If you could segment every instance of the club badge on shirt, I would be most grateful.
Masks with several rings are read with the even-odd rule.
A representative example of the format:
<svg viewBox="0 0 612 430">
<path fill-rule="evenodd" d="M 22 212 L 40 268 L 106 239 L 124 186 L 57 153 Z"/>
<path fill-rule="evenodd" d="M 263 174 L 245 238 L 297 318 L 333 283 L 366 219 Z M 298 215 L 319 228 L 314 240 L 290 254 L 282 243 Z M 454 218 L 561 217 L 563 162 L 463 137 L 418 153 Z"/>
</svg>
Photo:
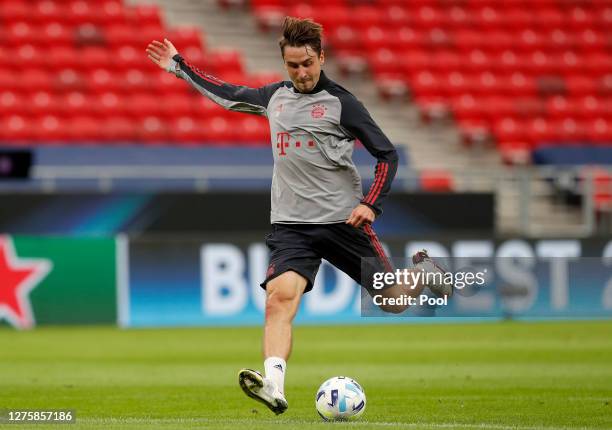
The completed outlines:
<svg viewBox="0 0 612 430">
<path fill-rule="evenodd" d="M 324 105 L 320 104 L 314 104 L 312 107 L 311 113 L 311 117 L 314 119 L 319 119 L 324 117 L 326 113 L 327 109 Z"/>
</svg>

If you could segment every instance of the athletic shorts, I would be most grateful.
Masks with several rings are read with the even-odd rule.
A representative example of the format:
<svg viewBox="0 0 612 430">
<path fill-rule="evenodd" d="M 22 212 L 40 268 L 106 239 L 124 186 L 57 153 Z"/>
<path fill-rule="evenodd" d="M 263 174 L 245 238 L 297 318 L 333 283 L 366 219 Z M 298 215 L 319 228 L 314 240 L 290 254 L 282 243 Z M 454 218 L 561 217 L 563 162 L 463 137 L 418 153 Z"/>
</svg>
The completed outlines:
<svg viewBox="0 0 612 430">
<path fill-rule="evenodd" d="M 360 228 L 356 228 L 343 222 L 331 224 L 272 224 L 272 232 L 266 236 L 266 243 L 271 253 L 266 278 L 261 284 L 262 288 L 266 288 L 267 282 L 288 271 L 294 271 L 307 279 L 306 293 L 311 290 L 322 259 L 324 259 L 348 275 L 359 284 L 371 292 L 374 273 L 392 271 L 392 266 L 370 224 L 364 225 Z"/>
</svg>

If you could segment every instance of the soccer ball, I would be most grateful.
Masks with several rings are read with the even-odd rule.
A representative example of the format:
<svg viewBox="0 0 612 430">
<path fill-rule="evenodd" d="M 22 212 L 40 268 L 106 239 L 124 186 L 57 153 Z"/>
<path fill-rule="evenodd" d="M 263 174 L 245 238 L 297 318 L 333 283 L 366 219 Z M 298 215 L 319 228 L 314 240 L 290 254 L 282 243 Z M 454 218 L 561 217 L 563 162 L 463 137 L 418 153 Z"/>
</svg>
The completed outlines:
<svg viewBox="0 0 612 430">
<path fill-rule="evenodd" d="M 338 376 L 329 379 L 322 384 L 318 390 L 316 396 L 316 408 L 320 416 L 326 421 L 344 421 L 356 419 L 363 414 L 366 406 L 366 398 L 365 393 L 361 386 L 354 380 L 350 378 L 342 376 Z"/>
</svg>

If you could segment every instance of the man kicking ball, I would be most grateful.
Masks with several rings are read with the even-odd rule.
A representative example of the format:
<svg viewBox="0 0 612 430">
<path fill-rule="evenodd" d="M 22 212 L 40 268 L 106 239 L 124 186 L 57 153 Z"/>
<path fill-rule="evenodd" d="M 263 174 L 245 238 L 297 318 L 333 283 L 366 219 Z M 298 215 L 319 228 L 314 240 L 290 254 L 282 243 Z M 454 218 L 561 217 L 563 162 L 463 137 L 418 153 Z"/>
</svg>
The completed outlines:
<svg viewBox="0 0 612 430">
<path fill-rule="evenodd" d="M 371 225 L 382 212 L 381 205 L 389 191 L 396 172 L 398 161 L 396 150 L 362 104 L 348 91 L 327 77 L 321 69 L 325 60 L 321 44 L 322 26 L 310 20 L 287 17 L 283 23 L 281 39 L 279 43 L 283 61 L 290 80 L 255 88 L 231 85 L 193 67 L 180 55 L 169 40 L 153 41 L 147 48 L 148 57 L 157 65 L 189 83 L 201 93 L 226 109 L 267 116 L 269 120 L 274 160 L 274 169 L 271 193 L 271 217 L 272 231 L 265 240 L 271 254 L 266 278 L 261 285 L 266 291 L 265 321 L 263 343 L 265 376 L 254 370 L 244 369 L 239 372 L 239 384 L 247 395 L 265 404 L 276 414 L 282 413 L 289 407 L 284 395 L 284 380 L 292 345 L 292 324 L 303 294 L 311 290 L 322 258 L 346 273 L 371 293 L 383 294 L 387 297 L 418 296 L 426 285 L 397 285 L 379 291 L 372 288 L 373 273 L 393 270 Z M 353 147 L 357 138 L 377 161 L 374 180 L 367 194 L 363 195 L 360 177 L 352 160 Z M 413 256 L 414 270 L 442 271 L 423 250 Z M 451 295 L 452 288 L 445 285 L 427 285 L 437 295 Z M 406 305 L 380 306 L 385 311 L 396 313 L 406 310 Z"/>
</svg>

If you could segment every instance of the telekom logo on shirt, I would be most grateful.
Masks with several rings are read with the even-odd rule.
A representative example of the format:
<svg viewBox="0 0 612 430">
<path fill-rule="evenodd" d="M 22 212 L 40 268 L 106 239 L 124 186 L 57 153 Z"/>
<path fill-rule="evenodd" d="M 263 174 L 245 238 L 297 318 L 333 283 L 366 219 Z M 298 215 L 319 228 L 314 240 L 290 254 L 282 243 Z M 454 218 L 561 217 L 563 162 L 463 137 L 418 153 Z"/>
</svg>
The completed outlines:
<svg viewBox="0 0 612 430">
<path fill-rule="evenodd" d="M 279 156 L 286 156 L 287 154 L 286 150 L 291 146 L 295 148 L 300 148 L 303 146 L 301 141 L 295 139 L 287 132 L 278 132 L 276 135 L 277 147 Z M 315 145 L 314 140 L 309 140 L 303 144 L 309 147 L 314 147 Z"/>
</svg>

